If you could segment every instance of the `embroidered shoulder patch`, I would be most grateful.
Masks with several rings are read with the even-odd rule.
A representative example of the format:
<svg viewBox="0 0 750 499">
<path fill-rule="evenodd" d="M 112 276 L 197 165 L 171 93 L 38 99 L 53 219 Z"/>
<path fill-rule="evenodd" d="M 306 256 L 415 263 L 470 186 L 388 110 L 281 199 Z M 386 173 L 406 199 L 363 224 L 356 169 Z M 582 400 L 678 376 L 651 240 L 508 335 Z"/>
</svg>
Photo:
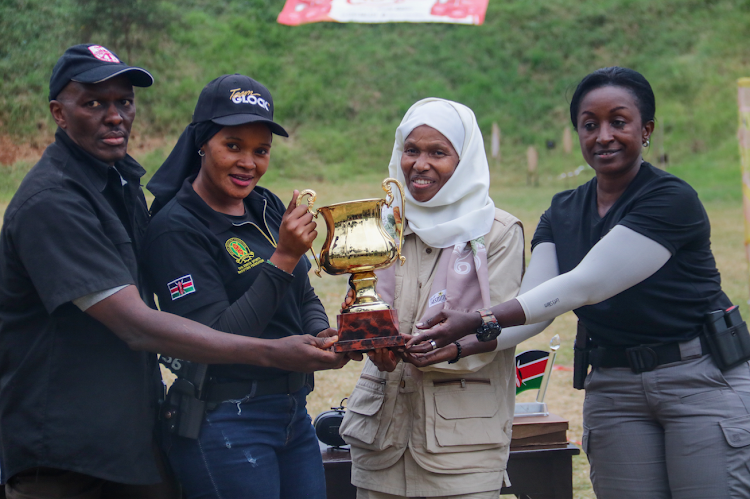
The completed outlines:
<svg viewBox="0 0 750 499">
<path fill-rule="evenodd" d="M 196 290 L 190 273 L 173 281 L 167 284 L 171 297 L 173 301 L 184 296 L 188 294 L 194 293 Z"/>
</svg>

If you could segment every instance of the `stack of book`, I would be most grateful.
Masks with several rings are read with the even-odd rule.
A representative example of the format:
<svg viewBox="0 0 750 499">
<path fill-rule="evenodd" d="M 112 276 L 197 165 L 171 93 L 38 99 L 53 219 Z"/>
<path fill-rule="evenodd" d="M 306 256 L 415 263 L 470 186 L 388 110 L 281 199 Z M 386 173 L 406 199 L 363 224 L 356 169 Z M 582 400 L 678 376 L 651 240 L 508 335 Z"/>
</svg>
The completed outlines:
<svg viewBox="0 0 750 499">
<path fill-rule="evenodd" d="M 511 450 L 525 450 L 549 448 L 563 448 L 567 446 L 567 437 L 568 421 L 554 414 L 550 414 L 546 416 L 536 416 L 516 417 L 513 424 L 511 446 Z"/>
</svg>

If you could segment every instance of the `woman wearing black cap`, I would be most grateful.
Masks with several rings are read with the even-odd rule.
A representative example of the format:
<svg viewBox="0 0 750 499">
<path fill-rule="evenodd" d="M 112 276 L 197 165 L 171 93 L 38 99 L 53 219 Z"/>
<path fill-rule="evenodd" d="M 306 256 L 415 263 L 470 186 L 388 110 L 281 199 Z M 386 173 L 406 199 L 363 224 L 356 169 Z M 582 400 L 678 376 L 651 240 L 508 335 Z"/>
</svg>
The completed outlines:
<svg viewBox="0 0 750 499">
<path fill-rule="evenodd" d="M 329 327 L 327 316 L 308 279 L 309 261 L 302 257 L 317 235 L 314 221 L 303 205 L 295 209 L 296 190 L 287 208 L 278 197 L 256 184 L 268 168 L 273 134 L 288 136 L 285 130 L 273 121 L 273 101 L 266 87 L 246 76 L 227 74 L 209 83 L 200 95 L 192 121 L 165 162 L 147 186 L 156 197 L 152 207 L 153 218 L 146 236 L 144 263 L 148 281 L 159 298 L 160 308 L 234 334 L 272 339 L 298 334 L 336 334 Z M 207 404 L 197 439 L 174 435 L 168 450 L 170 461 L 188 497 L 299 498 L 325 498 L 325 481 L 319 447 L 306 410 L 306 395 L 312 390 L 312 375 L 247 365 L 209 365 L 204 386 L 195 383 L 201 403 Z"/>
</svg>

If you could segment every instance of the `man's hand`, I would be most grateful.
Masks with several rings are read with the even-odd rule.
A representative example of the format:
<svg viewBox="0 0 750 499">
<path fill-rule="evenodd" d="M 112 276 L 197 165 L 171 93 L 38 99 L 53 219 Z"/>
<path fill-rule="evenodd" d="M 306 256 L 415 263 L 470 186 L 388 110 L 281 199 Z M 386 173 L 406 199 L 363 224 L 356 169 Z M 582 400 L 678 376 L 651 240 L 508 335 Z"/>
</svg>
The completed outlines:
<svg viewBox="0 0 750 499">
<path fill-rule="evenodd" d="M 291 274 L 299 260 L 310 248 L 317 235 L 316 224 L 313 220 L 313 216 L 308 210 L 306 205 L 295 206 L 300 191 L 294 190 L 292 198 L 283 216 L 280 228 L 278 245 L 270 260 L 275 266 Z"/>
<path fill-rule="evenodd" d="M 294 335 L 272 340 L 273 348 L 269 349 L 270 365 L 285 370 L 300 372 L 311 372 L 321 370 L 338 369 L 344 366 L 350 359 L 342 353 L 334 353 L 330 348 L 338 340 L 338 336 L 320 337 L 314 337 L 310 335 Z"/>
<path fill-rule="evenodd" d="M 319 338 L 328 338 L 336 336 L 337 338 L 337 330 L 332 328 L 328 328 L 318 333 L 317 336 Z M 345 354 L 350 360 L 361 361 L 363 360 L 363 354 L 360 352 L 345 352 Z"/>
<path fill-rule="evenodd" d="M 422 354 L 434 351 L 436 347 L 439 349 L 475 332 L 482 322 L 480 315 L 476 312 L 464 313 L 444 309 L 435 316 L 422 323 L 416 324 L 417 329 L 424 330 L 412 337 L 406 345 L 408 353 L 418 353 Z M 431 345 L 431 341 L 435 341 L 435 345 Z"/>
</svg>

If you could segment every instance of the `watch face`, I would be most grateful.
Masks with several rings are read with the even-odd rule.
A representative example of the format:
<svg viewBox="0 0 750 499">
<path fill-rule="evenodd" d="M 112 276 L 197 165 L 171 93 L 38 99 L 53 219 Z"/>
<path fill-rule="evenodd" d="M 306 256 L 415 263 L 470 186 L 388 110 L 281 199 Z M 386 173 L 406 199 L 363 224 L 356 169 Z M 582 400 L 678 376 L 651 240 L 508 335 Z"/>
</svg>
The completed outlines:
<svg viewBox="0 0 750 499">
<path fill-rule="evenodd" d="M 477 340 L 484 342 L 490 341 L 497 338 L 500 334 L 502 330 L 498 323 L 494 322 L 484 324 L 477 329 Z"/>
</svg>

